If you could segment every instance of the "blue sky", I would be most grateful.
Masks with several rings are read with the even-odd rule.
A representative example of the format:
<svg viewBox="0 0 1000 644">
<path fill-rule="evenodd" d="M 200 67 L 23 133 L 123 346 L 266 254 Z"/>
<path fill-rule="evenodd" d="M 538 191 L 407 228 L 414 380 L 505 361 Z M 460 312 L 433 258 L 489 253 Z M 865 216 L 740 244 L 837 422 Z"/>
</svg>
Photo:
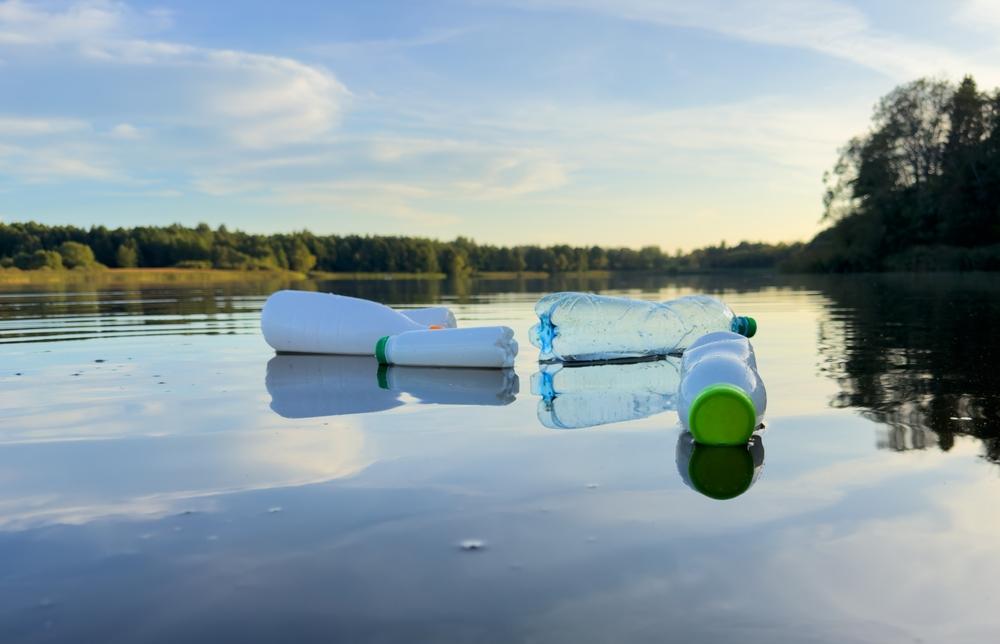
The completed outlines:
<svg viewBox="0 0 1000 644">
<path fill-rule="evenodd" d="M 865 129 L 875 100 L 901 82 L 928 75 L 957 79 L 970 72 L 986 87 L 1000 85 L 1000 2 L 977 0 L 947 2 L 776 0 L 750 2 L 647 0 L 454 0 L 418 2 L 264 2 L 260 0 L 147 2 L 0 0 L 0 219 L 108 226 L 205 222 L 263 232 L 307 228 L 322 233 L 415 234 L 443 238 L 465 235 L 493 243 L 569 243 L 686 248 L 724 241 L 805 239 L 819 229 L 823 172 L 835 162 L 838 146 Z"/>
</svg>

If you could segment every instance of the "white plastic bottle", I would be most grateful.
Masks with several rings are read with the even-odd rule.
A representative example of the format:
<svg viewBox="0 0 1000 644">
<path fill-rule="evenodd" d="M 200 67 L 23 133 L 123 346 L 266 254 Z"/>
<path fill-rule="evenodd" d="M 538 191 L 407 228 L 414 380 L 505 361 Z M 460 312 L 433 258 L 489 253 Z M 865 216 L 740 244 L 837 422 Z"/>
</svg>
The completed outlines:
<svg viewBox="0 0 1000 644">
<path fill-rule="evenodd" d="M 394 309 L 401 313 L 413 321 L 426 327 L 453 328 L 457 328 L 457 321 L 452 311 L 446 307 L 439 306 L 437 307 L 428 307 L 409 309 Z"/>
<path fill-rule="evenodd" d="M 683 350 L 699 337 L 714 331 L 734 331 L 751 338 L 757 330 L 753 318 L 737 316 L 721 301 L 705 295 L 692 295 L 661 303 L 582 293 L 567 292 L 551 294 L 540 299 L 534 309 L 540 321 L 530 330 L 530 342 L 541 350 L 540 360 L 586 361 L 668 354 Z"/>
<path fill-rule="evenodd" d="M 282 290 L 271 295 L 265 303 L 261 315 L 261 328 L 266 342 L 278 352 L 362 355 L 372 355 L 374 345 L 381 336 L 428 328 L 394 309 L 373 301 L 333 294 L 302 291 Z"/>
<path fill-rule="evenodd" d="M 504 326 L 474 327 L 436 330 L 416 330 L 381 337 L 374 344 L 374 353 L 381 364 L 417 366 L 507 368 L 513 366 L 518 349 L 513 330 Z"/>
<path fill-rule="evenodd" d="M 541 365 L 539 371 L 531 377 L 531 392 L 540 397 L 537 408 L 537 415 L 541 424 L 552 429 L 575 429 L 638 419 L 676 409 L 676 396 L 679 380 L 680 358 L 670 357 L 665 359 L 630 363 L 573 366 L 559 363 Z"/>
<path fill-rule="evenodd" d="M 753 432 L 761 423 L 767 404 L 765 387 L 758 373 L 754 351 L 748 339 L 736 333 L 721 331 L 702 336 L 687 349 L 682 358 L 677 410 L 682 424 L 699 443 L 707 445 L 745 445 Z"/>
</svg>

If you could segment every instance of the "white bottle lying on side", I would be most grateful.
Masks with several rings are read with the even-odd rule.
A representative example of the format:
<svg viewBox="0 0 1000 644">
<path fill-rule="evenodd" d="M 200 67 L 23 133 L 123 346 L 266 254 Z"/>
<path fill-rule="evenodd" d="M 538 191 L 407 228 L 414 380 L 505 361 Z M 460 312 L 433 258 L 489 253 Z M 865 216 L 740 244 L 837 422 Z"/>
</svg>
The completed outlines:
<svg viewBox="0 0 1000 644">
<path fill-rule="evenodd" d="M 303 291 L 282 290 L 271 295 L 265 303 L 261 315 L 261 328 L 266 342 L 278 352 L 362 355 L 372 355 L 374 346 L 380 337 L 407 331 L 428 329 L 428 325 L 420 323 L 398 311 L 377 302 L 334 294 Z M 426 316 L 427 312 L 417 313 L 417 317 Z"/>
<path fill-rule="evenodd" d="M 441 306 L 435 307 L 428 307 L 409 309 L 392 309 L 401 313 L 413 321 L 426 327 L 449 328 L 457 328 L 457 322 L 454 314 L 449 308 Z"/>
<path fill-rule="evenodd" d="M 683 427 L 690 431 L 696 441 L 706 445 L 744 445 L 761 422 L 766 408 L 766 390 L 758 373 L 754 351 L 747 338 L 729 331 L 719 331 L 702 336 L 688 347 L 682 358 L 680 385 L 678 395 L 678 414 Z"/>
<path fill-rule="evenodd" d="M 518 350 L 513 330 L 504 326 L 492 326 L 434 330 L 407 331 L 396 335 L 387 335 L 377 340 L 374 346 L 374 353 L 381 364 L 417 366 L 500 368 L 512 367 Z"/>
</svg>

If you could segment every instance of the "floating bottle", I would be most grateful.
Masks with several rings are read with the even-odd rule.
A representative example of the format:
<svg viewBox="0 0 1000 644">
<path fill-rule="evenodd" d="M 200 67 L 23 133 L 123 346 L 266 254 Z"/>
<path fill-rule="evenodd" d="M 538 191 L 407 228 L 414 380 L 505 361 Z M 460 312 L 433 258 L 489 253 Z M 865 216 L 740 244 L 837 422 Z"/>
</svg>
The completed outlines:
<svg viewBox="0 0 1000 644">
<path fill-rule="evenodd" d="M 697 338 L 714 331 L 733 331 L 752 338 L 757 329 L 753 318 L 737 316 L 721 301 L 705 295 L 692 295 L 661 303 L 582 293 L 564 292 L 547 295 L 540 299 L 534 308 L 540 322 L 530 329 L 530 342 L 541 350 L 539 360 L 589 361 L 660 355 L 681 351 Z"/>
<path fill-rule="evenodd" d="M 372 355 L 374 345 L 381 336 L 428 328 L 387 306 L 372 301 L 340 295 L 302 291 L 282 290 L 271 295 L 266 301 L 261 314 L 261 328 L 266 342 L 278 352 L 362 355 Z"/>
<path fill-rule="evenodd" d="M 679 382 L 680 358 L 669 357 L 664 359 L 593 365 L 577 365 L 558 363 L 541 365 L 539 371 L 531 377 L 531 392 L 540 397 L 537 408 L 537 416 L 542 425 L 554 429 L 574 429 L 639 419 L 676 409 L 676 395 Z"/>
<path fill-rule="evenodd" d="M 766 408 L 766 390 L 758 373 L 754 351 L 747 337 L 728 331 L 705 334 L 687 348 L 682 358 L 677 410 L 682 424 L 693 436 L 697 442 L 707 445 L 744 445 L 761 422 Z"/>
<path fill-rule="evenodd" d="M 394 309 L 418 324 L 428 327 L 447 328 L 457 328 L 457 322 L 454 314 L 449 308 L 441 306 L 435 307 L 428 307 L 408 309 Z"/>
<path fill-rule="evenodd" d="M 514 338 L 514 330 L 504 326 L 491 326 L 433 330 L 420 330 L 408 331 L 393 335 L 386 335 L 378 339 L 374 345 L 374 352 L 380 363 L 413 366 L 502 368 L 512 367 L 518 351 L 518 344 Z"/>
<path fill-rule="evenodd" d="M 369 356 L 298 355 L 282 354 L 273 357 L 267 364 L 265 386 L 271 397 L 271 409 L 284 418 L 308 418 L 370 413 L 391 409 L 406 404 L 404 393 L 421 404 L 470 405 L 495 406 L 508 404 L 514 400 L 519 390 L 518 376 L 511 369 L 454 369 L 384 366 Z"/>
<path fill-rule="evenodd" d="M 261 314 L 261 328 L 266 342 L 278 352 L 360 355 L 372 355 L 374 346 L 380 337 L 412 330 L 424 330 L 432 326 L 447 328 L 456 326 L 453 314 L 445 306 L 399 311 L 373 301 L 334 294 L 303 291 L 283 290 L 274 293 L 266 301 Z"/>
<path fill-rule="evenodd" d="M 682 432 L 678 438 L 675 455 L 678 472 L 687 486 L 703 495 L 716 500 L 726 500 L 734 498 L 746 492 L 760 476 L 764 463 L 764 449 L 762 437 L 754 434 L 746 444 L 733 446 L 711 446 L 699 444 L 689 432 Z"/>
</svg>

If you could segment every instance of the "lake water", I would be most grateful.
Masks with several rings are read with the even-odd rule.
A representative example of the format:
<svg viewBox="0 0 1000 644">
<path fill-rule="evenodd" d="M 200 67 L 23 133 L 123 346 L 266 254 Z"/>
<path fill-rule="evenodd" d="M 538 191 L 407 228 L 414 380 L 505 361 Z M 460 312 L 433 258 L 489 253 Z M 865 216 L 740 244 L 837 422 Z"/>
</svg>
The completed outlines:
<svg viewBox="0 0 1000 644">
<path fill-rule="evenodd" d="M 373 359 L 275 356 L 257 331 L 260 304 L 278 281 L 218 286 L 19 288 L 0 291 L 0 642 L 17 642 L 761 642 L 987 642 L 996 638 L 1000 579 L 1000 281 L 991 275 L 820 278 L 787 276 L 446 283 L 382 281 L 295 284 L 410 306 L 439 301 L 453 307 L 461 325 L 509 324 L 522 342 L 516 373 L 389 368 L 380 373 Z M 538 294 L 561 289 L 591 289 L 657 301 L 700 290 L 717 295 L 761 325 L 754 343 L 769 397 L 766 428 L 752 450 L 690 449 L 680 432 L 667 385 L 593 373 L 602 386 L 546 399 L 531 393 L 538 353 L 526 340 Z"/>
</svg>

